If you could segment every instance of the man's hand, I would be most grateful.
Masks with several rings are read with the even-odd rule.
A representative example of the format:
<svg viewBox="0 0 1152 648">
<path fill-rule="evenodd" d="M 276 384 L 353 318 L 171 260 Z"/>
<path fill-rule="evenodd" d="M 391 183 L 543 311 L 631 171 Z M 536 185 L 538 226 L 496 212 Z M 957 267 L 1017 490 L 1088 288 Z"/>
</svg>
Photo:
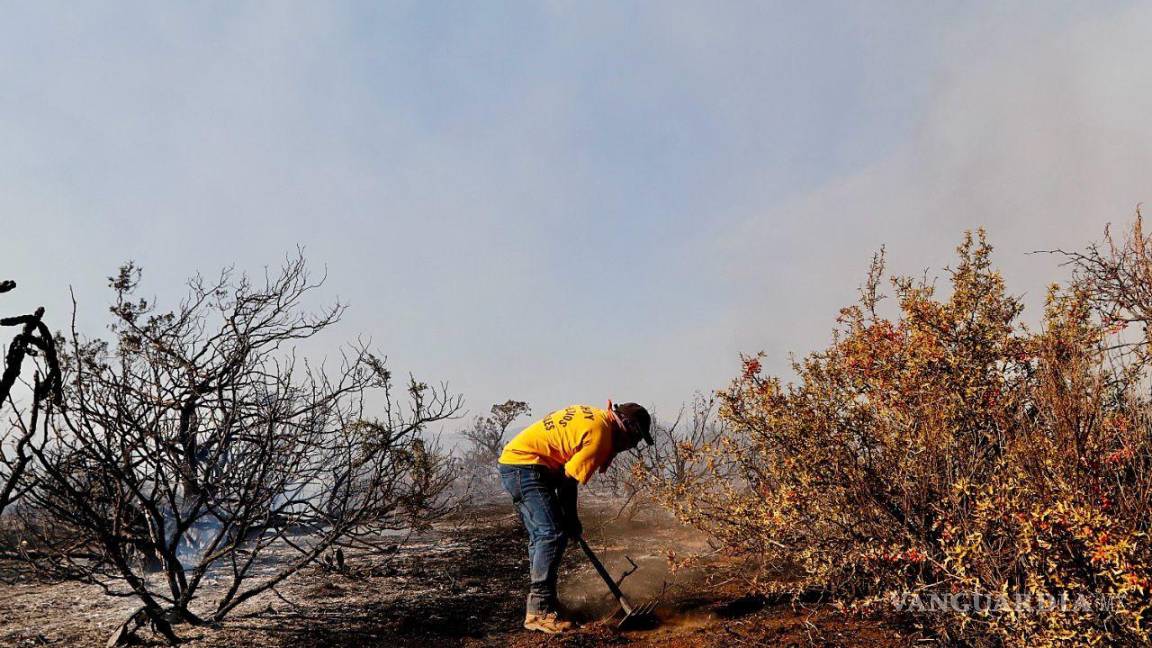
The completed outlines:
<svg viewBox="0 0 1152 648">
<path fill-rule="evenodd" d="M 569 476 L 565 475 L 559 489 L 559 496 L 561 508 L 563 515 L 563 528 L 566 534 L 572 537 L 577 537 L 582 535 L 583 528 L 578 516 L 577 497 L 578 482 Z"/>
</svg>

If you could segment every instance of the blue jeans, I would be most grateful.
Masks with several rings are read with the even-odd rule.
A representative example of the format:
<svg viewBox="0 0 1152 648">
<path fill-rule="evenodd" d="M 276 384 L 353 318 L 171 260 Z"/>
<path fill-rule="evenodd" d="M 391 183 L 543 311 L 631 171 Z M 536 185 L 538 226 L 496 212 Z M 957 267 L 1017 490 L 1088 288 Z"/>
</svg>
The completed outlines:
<svg viewBox="0 0 1152 648">
<path fill-rule="evenodd" d="M 526 608 L 529 615 L 556 611 L 558 570 L 568 538 L 564 530 L 564 515 L 557 492 L 562 475 L 541 465 L 511 465 L 499 464 L 499 472 L 504 488 L 511 496 L 519 516 L 529 535 L 530 585 Z"/>
</svg>

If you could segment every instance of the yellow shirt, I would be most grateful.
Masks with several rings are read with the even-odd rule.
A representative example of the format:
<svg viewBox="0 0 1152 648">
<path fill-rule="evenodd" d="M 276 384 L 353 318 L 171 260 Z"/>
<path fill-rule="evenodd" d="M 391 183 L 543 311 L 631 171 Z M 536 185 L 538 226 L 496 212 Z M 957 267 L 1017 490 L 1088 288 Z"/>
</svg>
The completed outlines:
<svg viewBox="0 0 1152 648">
<path fill-rule="evenodd" d="M 498 461 L 502 464 L 513 465 L 543 465 L 556 470 L 562 469 L 567 475 L 585 485 L 596 470 L 604 473 L 613 457 L 612 444 L 613 416 L 606 410 L 583 405 L 573 405 L 553 412 L 526 428 L 507 443 Z"/>
</svg>

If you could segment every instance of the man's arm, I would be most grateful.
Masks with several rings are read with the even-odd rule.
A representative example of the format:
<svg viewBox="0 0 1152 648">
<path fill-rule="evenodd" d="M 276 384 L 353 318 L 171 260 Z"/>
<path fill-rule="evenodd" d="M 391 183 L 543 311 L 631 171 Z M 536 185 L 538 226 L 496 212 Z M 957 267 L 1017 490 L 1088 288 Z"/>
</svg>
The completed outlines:
<svg viewBox="0 0 1152 648">
<path fill-rule="evenodd" d="M 578 517 L 577 496 L 578 481 L 565 474 L 562 479 L 559 489 L 559 499 L 564 518 L 564 529 L 567 534 L 574 537 L 582 535 L 582 525 Z"/>
</svg>

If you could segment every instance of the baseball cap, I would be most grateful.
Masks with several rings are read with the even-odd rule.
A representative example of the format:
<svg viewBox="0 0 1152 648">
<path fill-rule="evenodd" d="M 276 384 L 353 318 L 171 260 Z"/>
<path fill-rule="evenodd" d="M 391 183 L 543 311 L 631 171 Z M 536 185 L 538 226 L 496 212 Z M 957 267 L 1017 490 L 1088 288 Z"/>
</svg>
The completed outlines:
<svg viewBox="0 0 1152 648">
<path fill-rule="evenodd" d="M 615 405 L 613 409 L 624 424 L 626 428 L 633 436 L 637 436 L 649 445 L 653 445 L 654 441 L 650 433 L 651 423 L 651 416 L 644 407 L 634 402 L 628 402 Z"/>
</svg>

